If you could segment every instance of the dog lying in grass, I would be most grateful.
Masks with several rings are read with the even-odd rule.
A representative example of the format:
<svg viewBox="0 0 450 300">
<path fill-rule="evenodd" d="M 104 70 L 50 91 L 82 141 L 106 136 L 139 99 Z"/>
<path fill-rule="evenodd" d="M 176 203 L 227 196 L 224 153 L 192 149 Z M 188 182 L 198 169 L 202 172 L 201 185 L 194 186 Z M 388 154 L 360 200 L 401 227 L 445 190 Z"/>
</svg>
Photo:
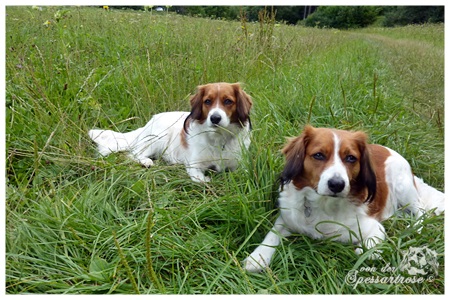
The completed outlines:
<svg viewBox="0 0 450 300">
<path fill-rule="evenodd" d="M 444 194 L 423 182 L 423 180 L 413 175 L 409 163 L 396 152 L 386 147 L 367 143 L 367 137 L 365 133 L 307 126 L 301 135 L 290 140 L 282 151 L 286 158 L 286 163 L 281 176 L 281 190 L 279 198 L 280 215 L 274 225 L 261 244 L 244 261 L 244 268 L 251 272 L 257 272 L 268 266 L 281 238 L 296 233 L 304 234 L 316 239 L 330 238 L 343 242 L 352 242 L 358 245 L 356 253 L 362 253 L 361 247 L 368 249 L 385 239 L 385 230 L 381 222 L 391 216 L 402 206 L 418 217 L 425 211 L 434 210 L 438 214 L 445 210 Z"/>
<path fill-rule="evenodd" d="M 103 157 L 113 152 L 126 151 L 130 157 L 145 167 L 153 166 L 153 158 L 161 158 L 170 164 L 184 164 L 188 173 L 193 181 L 200 182 L 209 182 L 211 178 L 205 175 L 205 171 L 210 170 L 217 171 L 234 170 L 237 166 L 240 157 L 241 147 L 247 149 L 250 144 L 250 133 L 251 125 L 249 116 L 252 105 L 252 98 L 243 91 L 239 83 L 212 83 L 196 87 L 198 92 L 190 98 L 191 112 L 166 112 L 154 115 L 148 123 L 143 127 L 127 133 L 121 133 L 110 130 L 93 129 L 88 132 L 89 136 L 98 146 L 98 150 Z"/>
</svg>

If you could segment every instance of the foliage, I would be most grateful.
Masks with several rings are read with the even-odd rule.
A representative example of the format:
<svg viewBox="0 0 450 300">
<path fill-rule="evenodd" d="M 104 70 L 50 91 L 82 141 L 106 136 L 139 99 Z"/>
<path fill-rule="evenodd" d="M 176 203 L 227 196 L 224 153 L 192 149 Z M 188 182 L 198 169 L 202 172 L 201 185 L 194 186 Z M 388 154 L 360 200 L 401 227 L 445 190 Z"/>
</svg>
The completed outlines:
<svg viewBox="0 0 450 300">
<path fill-rule="evenodd" d="M 391 7 L 386 7 L 385 9 L 383 25 L 388 27 L 397 26 L 402 26 L 410 24 L 436 23 L 444 22 L 444 6 L 393 6 Z"/>
<path fill-rule="evenodd" d="M 318 13 L 314 14 L 318 6 L 305 6 L 301 5 L 293 6 L 230 6 L 222 5 L 220 6 L 186 6 L 160 7 L 164 10 L 168 10 L 183 15 L 216 19 L 235 20 L 239 19 L 243 12 L 245 13 L 248 21 L 255 22 L 259 20 L 259 15 L 261 11 L 275 11 L 277 22 L 292 24 L 305 24 L 309 26 L 340 28 L 356 28 L 365 27 L 372 24 L 379 26 L 389 26 L 413 24 L 419 24 L 427 22 L 432 23 L 444 22 L 444 6 L 379 6 L 375 7 L 365 6 L 323 6 L 319 9 Z M 150 11 L 159 6 L 111 6 L 111 8 L 118 9 L 128 9 Z M 376 22 L 378 17 L 380 21 Z M 311 15 L 309 19 L 306 18 Z"/>
<path fill-rule="evenodd" d="M 310 27 L 329 28 L 345 29 L 365 27 L 373 23 L 379 14 L 380 10 L 379 8 L 372 6 L 320 6 L 317 10 L 306 19 L 305 25 Z"/>
<path fill-rule="evenodd" d="M 242 9 L 246 11 L 249 21 L 258 21 L 258 15 L 260 11 L 269 10 L 273 10 L 276 15 L 276 20 L 279 22 L 284 22 L 288 24 L 296 24 L 306 16 L 311 13 L 315 10 L 316 6 L 309 7 L 305 6 L 272 6 L 268 7 L 260 6 L 246 6 Z"/>
<path fill-rule="evenodd" d="M 296 24 L 304 15 L 305 6 L 174 6 L 174 10 L 179 14 L 199 17 L 204 17 L 216 19 L 237 20 L 239 19 L 241 14 L 244 13 L 248 21 L 252 22 L 256 22 L 260 20 L 260 13 L 274 11 L 275 20 L 279 22 L 284 22 L 292 24 Z"/>
<path fill-rule="evenodd" d="M 174 10 L 181 14 L 192 16 L 202 17 L 206 17 L 216 19 L 221 19 L 236 20 L 239 15 L 240 8 L 236 6 L 174 6 Z"/>
<path fill-rule="evenodd" d="M 24 6 L 7 6 L 6 10 L 5 111 L 6 139 L 5 264 L 5 289 L 8 294 L 256 294 L 444 294 L 444 216 L 427 216 L 420 234 L 411 217 L 399 215 L 384 223 L 389 239 L 380 245 L 383 259 L 375 262 L 354 254 L 352 245 L 313 240 L 301 235 L 284 240 L 277 251 L 270 269 L 260 274 L 246 274 L 240 263 L 265 236 L 276 216 L 277 180 L 284 163 L 280 150 L 287 136 L 297 135 L 305 124 L 367 131 L 372 141 L 395 149 L 409 160 L 416 174 L 432 185 L 444 189 L 444 24 L 342 31 L 275 24 L 269 13 L 259 23 L 201 19 L 172 14 L 87 7 L 43 7 L 39 10 Z M 154 113 L 189 109 L 189 97 L 197 85 L 215 81 L 241 82 L 254 101 L 252 144 L 237 172 L 213 174 L 211 183 L 204 185 L 193 183 L 182 166 L 169 166 L 160 160 L 151 169 L 144 169 L 121 154 L 99 157 L 86 132 L 93 127 L 125 131 L 143 126 Z M 439 253 L 439 273 L 432 282 L 420 284 L 362 284 L 355 288 L 344 282 L 351 270 L 367 267 L 398 266 L 402 252 L 410 247 L 428 245 Z M 56 23 L 57 10 L 70 11 Z M 382 272 L 374 270 L 373 275 L 383 276 Z"/>
</svg>

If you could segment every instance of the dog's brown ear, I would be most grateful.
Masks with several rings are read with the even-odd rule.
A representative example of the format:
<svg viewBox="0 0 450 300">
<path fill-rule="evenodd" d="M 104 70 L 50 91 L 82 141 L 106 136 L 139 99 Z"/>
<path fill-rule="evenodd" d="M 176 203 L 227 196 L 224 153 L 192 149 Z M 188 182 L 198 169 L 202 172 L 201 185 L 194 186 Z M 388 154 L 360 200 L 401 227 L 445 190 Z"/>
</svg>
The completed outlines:
<svg viewBox="0 0 450 300">
<path fill-rule="evenodd" d="M 243 91 L 239 83 L 234 83 L 232 85 L 235 92 L 236 102 L 236 110 L 238 118 L 238 121 L 242 124 L 244 124 L 249 118 L 251 108 L 253 103 L 251 98 L 247 93 Z"/>
<path fill-rule="evenodd" d="M 196 94 L 193 95 L 190 100 L 191 110 L 189 117 L 192 119 L 197 120 L 201 120 L 203 115 L 202 109 L 203 103 L 203 99 L 205 88 L 204 84 L 197 87 L 197 89 Z"/>
<path fill-rule="evenodd" d="M 359 150 L 361 154 L 360 159 L 360 172 L 356 180 L 356 186 L 362 189 L 367 189 L 367 196 L 365 201 L 370 203 L 374 198 L 376 193 L 377 187 L 377 180 L 376 175 L 373 168 L 371 156 L 368 148 L 367 141 L 367 135 L 363 132 L 359 131 L 354 133 L 354 138 L 358 143 Z"/>
<path fill-rule="evenodd" d="M 285 166 L 282 172 L 280 179 L 282 185 L 288 184 L 292 180 L 302 175 L 304 167 L 304 163 L 306 148 L 309 142 L 311 134 L 314 128 L 310 126 L 306 126 L 304 130 L 300 136 L 294 138 L 290 138 L 286 146 L 282 149 L 282 153 L 284 154 L 286 159 Z"/>
<path fill-rule="evenodd" d="M 185 119 L 183 127 L 185 132 L 188 133 L 188 129 L 190 121 L 191 120 L 201 120 L 203 117 L 203 113 L 202 109 L 203 103 L 203 99 L 205 88 L 205 86 L 201 85 L 197 87 L 196 95 L 195 93 L 190 99 L 191 111 L 188 117 Z"/>
</svg>

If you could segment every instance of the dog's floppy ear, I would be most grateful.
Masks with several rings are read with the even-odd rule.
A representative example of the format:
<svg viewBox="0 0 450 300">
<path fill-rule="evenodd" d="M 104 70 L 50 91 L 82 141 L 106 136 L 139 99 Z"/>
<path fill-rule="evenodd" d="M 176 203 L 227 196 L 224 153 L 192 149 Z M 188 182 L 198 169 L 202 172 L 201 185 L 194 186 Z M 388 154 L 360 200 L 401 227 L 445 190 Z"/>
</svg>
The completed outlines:
<svg viewBox="0 0 450 300">
<path fill-rule="evenodd" d="M 303 132 L 300 136 L 294 138 L 290 138 L 285 146 L 282 150 L 283 155 L 284 153 L 286 160 L 285 165 L 280 178 L 282 186 L 288 183 L 292 180 L 299 176 L 303 173 L 306 148 L 309 142 L 311 134 L 314 128 L 310 126 L 306 126 Z"/>
<path fill-rule="evenodd" d="M 202 114 L 203 98 L 205 90 L 205 85 L 201 85 L 197 87 L 197 92 L 191 97 L 190 102 L 191 107 L 190 118 L 197 120 L 201 120 L 203 113 Z"/>
<path fill-rule="evenodd" d="M 203 113 L 202 109 L 203 103 L 203 99 L 205 88 L 204 84 L 197 87 L 196 95 L 195 93 L 190 99 L 191 111 L 187 118 L 185 119 L 183 127 L 185 132 L 188 133 L 188 125 L 191 119 L 196 120 L 201 120 L 203 117 Z"/>
<path fill-rule="evenodd" d="M 371 156 L 369 150 L 367 146 L 367 135 L 363 132 L 359 131 L 354 133 L 354 137 L 358 144 L 359 150 L 361 154 L 360 159 L 360 172 L 356 180 L 356 185 L 360 188 L 367 188 L 367 197 L 365 201 L 370 203 L 374 198 L 376 193 L 377 187 L 377 180 L 372 164 Z"/>
<path fill-rule="evenodd" d="M 242 124 L 244 124 L 249 118 L 250 111 L 252 106 L 252 100 L 250 96 L 242 90 L 242 89 L 239 83 L 233 83 L 232 86 L 235 92 L 236 102 L 236 113 L 237 111 L 238 121 Z"/>
</svg>

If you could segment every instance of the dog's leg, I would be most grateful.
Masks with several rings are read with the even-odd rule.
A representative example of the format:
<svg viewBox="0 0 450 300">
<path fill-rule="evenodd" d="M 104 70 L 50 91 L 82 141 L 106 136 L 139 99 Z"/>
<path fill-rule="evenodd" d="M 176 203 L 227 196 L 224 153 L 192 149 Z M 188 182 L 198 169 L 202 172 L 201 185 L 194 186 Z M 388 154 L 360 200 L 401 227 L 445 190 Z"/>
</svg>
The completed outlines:
<svg viewBox="0 0 450 300">
<path fill-rule="evenodd" d="M 103 156 L 106 156 L 113 152 L 123 151 L 126 150 L 129 145 L 129 142 L 126 137 L 123 133 L 117 132 L 110 130 L 93 129 L 88 132 L 89 137 L 97 144 L 99 153 Z"/>
<path fill-rule="evenodd" d="M 188 174 L 194 182 L 198 182 L 202 183 L 211 181 L 210 177 L 206 176 L 205 175 L 203 170 L 198 168 L 190 167 L 188 166 L 186 169 Z"/>
<path fill-rule="evenodd" d="M 279 216 L 274 225 L 272 229 L 266 236 L 261 245 L 256 248 L 244 261 L 244 267 L 247 271 L 252 272 L 259 272 L 263 270 L 263 268 L 268 267 L 276 248 L 281 242 L 281 237 L 287 237 L 291 235 L 291 232 L 287 229 L 285 224 L 281 216 Z"/>
<path fill-rule="evenodd" d="M 147 157 L 141 156 L 139 157 L 135 156 L 131 153 L 129 156 L 129 157 L 137 162 L 143 166 L 147 168 L 148 168 L 154 165 L 154 164 L 153 160 Z"/>
<path fill-rule="evenodd" d="M 359 229 L 361 234 L 361 238 L 363 242 L 366 249 L 368 250 L 374 247 L 379 243 L 385 240 L 385 230 L 382 224 L 376 220 L 370 217 L 367 217 L 360 222 L 360 227 Z M 380 257 L 381 251 L 375 251 L 370 255 L 369 259 L 379 259 Z M 355 249 L 355 253 L 359 255 L 363 253 L 363 250 L 361 246 L 361 241 L 359 247 Z"/>
</svg>

